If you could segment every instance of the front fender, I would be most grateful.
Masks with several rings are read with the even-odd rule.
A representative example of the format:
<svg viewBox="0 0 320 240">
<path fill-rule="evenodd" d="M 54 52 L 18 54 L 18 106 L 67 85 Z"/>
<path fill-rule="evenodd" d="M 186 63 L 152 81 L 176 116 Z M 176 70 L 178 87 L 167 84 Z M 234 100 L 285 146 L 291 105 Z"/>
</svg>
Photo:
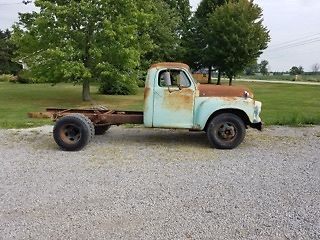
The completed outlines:
<svg viewBox="0 0 320 240">
<path fill-rule="evenodd" d="M 256 101 L 250 98 L 236 97 L 199 97 L 195 99 L 195 111 L 194 124 L 195 128 L 203 130 L 205 127 L 207 122 L 211 115 L 218 111 L 224 110 L 228 111 L 237 110 L 244 112 L 247 116 L 251 124 L 257 123 L 261 122 L 259 115 L 261 111 L 261 102 Z"/>
</svg>

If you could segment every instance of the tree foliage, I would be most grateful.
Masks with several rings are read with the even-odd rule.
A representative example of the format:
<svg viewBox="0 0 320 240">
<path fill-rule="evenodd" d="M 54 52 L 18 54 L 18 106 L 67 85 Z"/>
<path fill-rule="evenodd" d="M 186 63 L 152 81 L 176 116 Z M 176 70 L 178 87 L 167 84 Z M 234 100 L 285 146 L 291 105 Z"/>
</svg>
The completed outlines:
<svg viewBox="0 0 320 240">
<path fill-rule="evenodd" d="M 215 11 L 216 8 L 225 4 L 226 4 L 227 0 L 202 0 L 199 5 L 195 13 L 195 15 L 199 21 L 203 24 L 208 23 L 209 14 L 210 14 Z M 207 25 L 203 26 L 206 27 L 207 27 Z"/>
<path fill-rule="evenodd" d="M 207 50 L 207 60 L 212 59 L 208 63 L 227 75 L 229 79 L 229 83 L 231 86 L 233 77 L 237 74 L 241 72 L 261 55 L 263 49 L 265 49 L 270 39 L 267 29 L 262 25 L 262 9 L 257 5 L 246 0 L 240 0 L 235 2 L 231 1 L 217 8 L 213 13 L 209 14 L 209 18 L 208 22 L 210 27 L 207 37 L 208 41 Z"/>
<path fill-rule="evenodd" d="M 17 73 L 22 69 L 21 65 L 13 61 L 15 47 L 10 41 L 11 34 L 9 30 L 8 29 L 4 31 L 0 30 L 0 74 L 12 74 L 17 75 Z"/>
<path fill-rule="evenodd" d="M 302 66 L 296 67 L 298 66 L 293 66 L 289 71 L 290 74 L 293 75 L 299 75 L 304 73 L 304 70 Z"/>
<path fill-rule="evenodd" d="M 185 57 L 187 63 L 191 66 L 196 69 L 204 68 L 206 67 L 210 68 L 211 64 L 211 60 L 212 60 L 207 51 L 208 41 L 207 37 L 209 32 L 210 27 L 208 22 L 210 13 L 211 14 L 214 12 L 216 8 L 226 3 L 226 0 L 202 0 L 199 5 L 193 17 L 191 18 L 189 26 L 189 30 L 187 33 L 187 38 L 185 46 L 187 50 L 184 57 Z M 209 82 L 211 77 L 211 74 L 209 74 Z"/>
<path fill-rule="evenodd" d="M 311 68 L 313 69 L 311 70 L 315 73 L 318 73 L 320 68 L 320 64 L 318 63 L 314 63 L 316 64 L 313 64 Z"/>
<path fill-rule="evenodd" d="M 186 31 L 188 26 L 188 23 L 190 19 L 191 15 L 191 8 L 189 0 L 164 0 L 164 2 L 168 4 L 169 8 L 176 12 L 178 16 L 180 19 L 179 29 L 178 30 L 182 31 Z"/>
<path fill-rule="evenodd" d="M 244 71 L 246 75 L 254 75 L 254 74 L 259 72 L 260 65 L 256 62 L 258 61 L 256 61 L 254 62 L 245 68 L 245 71 Z"/>
<path fill-rule="evenodd" d="M 139 25 L 139 33 L 147 34 L 145 35 L 148 36 L 150 45 L 141 44 L 142 55 L 141 60 L 141 70 L 145 72 L 145 70 L 149 67 L 151 63 L 155 62 L 164 61 L 176 61 L 179 54 L 180 48 L 180 37 L 179 39 L 180 26 L 182 21 L 178 11 L 170 6 L 166 1 L 156 1 L 147 0 L 141 1 L 142 3 L 139 8 L 144 10 L 149 17 L 149 19 L 147 23 Z M 170 4 L 175 4 L 173 3 L 177 1 L 170 1 Z M 146 19 L 141 19 L 142 23 Z"/>
<path fill-rule="evenodd" d="M 269 62 L 266 60 L 262 60 L 259 65 L 259 70 L 261 74 L 266 75 L 268 74 L 268 70 Z"/>
<path fill-rule="evenodd" d="M 121 86 L 128 86 L 123 93 L 133 93 L 137 85 L 136 81 L 139 68 L 153 61 L 168 59 L 173 56 L 177 40 L 176 28 L 179 23 L 177 16 L 164 1 L 139 0 L 135 1 L 129 0 L 114 1 L 110 0 L 70 0 L 66 1 L 56 0 L 36 0 L 35 5 L 40 8 L 40 12 L 21 14 L 19 24 L 14 27 L 13 41 L 18 47 L 18 57 L 24 61 L 39 80 L 52 82 L 69 81 L 83 83 L 83 100 L 90 100 L 89 82 L 93 80 L 101 81 L 101 90 L 106 93 L 112 93 L 112 89 L 119 89 L 113 93 L 121 93 Z"/>
<path fill-rule="evenodd" d="M 188 52 L 189 51 L 188 46 L 188 42 L 190 39 L 187 35 L 191 28 L 190 21 L 192 15 L 191 10 L 191 8 L 189 0 L 164 0 L 172 11 L 176 18 L 175 22 L 177 25 L 175 29 L 176 42 L 170 47 L 174 49 L 174 51 L 170 60 L 171 61 L 181 61 L 185 62 L 186 59 L 185 56 Z"/>
<path fill-rule="evenodd" d="M 220 84 L 220 77 L 223 72 L 232 80 L 233 75 L 243 71 L 247 67 L 255 63 L 262 50 L 266 48 L 270 38 L 267 30 L 262 24 L 262 10 L 255 4 L 251 1 L 243 0 L 202 0 L 191 21 L 191 27 L 188 33 L 188 38 L 187 45 L 189 53 L 185 54 L 186 62 L 196 69 L 203 68 L 209 68 L 208 83 L 211 79 L 211 69 L 218 70 L 218 84 Z"/>
</svg>

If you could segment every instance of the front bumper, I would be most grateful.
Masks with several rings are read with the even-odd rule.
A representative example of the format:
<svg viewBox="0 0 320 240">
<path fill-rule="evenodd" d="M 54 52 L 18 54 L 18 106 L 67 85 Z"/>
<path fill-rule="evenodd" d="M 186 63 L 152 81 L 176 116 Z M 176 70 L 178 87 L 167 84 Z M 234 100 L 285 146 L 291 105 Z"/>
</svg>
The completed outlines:
<svg viewBox="0 0 320 240">
<path fill-rule="evenodd" d="M 254 123 L 250 124 L 250 128 L 251 127 L 260 131 L 264 130 L 263 129 L 263 123 L 261 122 L 257 123 Z"/>
</svg>

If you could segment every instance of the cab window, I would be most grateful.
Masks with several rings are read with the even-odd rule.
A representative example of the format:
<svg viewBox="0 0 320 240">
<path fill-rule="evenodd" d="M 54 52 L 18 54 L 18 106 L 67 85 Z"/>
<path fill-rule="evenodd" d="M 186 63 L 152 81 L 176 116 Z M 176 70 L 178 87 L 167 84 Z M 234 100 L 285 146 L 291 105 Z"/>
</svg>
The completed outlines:
<svg viewBox="0 0 320 240">
<path fill-rule="evenodd" d="M 174 86 L 179 87 L 187 88 L 191 86 L 191 83 L 188 77 L 184 71 L 180 70 L 174 70 L 170 69 L 172 70 L 164 70 L 160 72 L 159 76 L 158 83 L 160 87 L 167 87 L 169 86 L 176 87 Z"/>
</svg>

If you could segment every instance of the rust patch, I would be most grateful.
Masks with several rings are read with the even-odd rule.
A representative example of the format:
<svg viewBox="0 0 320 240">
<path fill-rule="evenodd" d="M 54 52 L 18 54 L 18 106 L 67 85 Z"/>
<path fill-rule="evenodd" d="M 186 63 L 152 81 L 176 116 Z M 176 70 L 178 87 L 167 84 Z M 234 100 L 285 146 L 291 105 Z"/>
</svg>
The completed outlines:
<svg viewBox="0 0 320 240">
<path fill-rule="evenodd" d="M 145 87 L 144 90 L 144 112 L 147 112 L 149 107 L 149 103 L 150 105 L 149 101 L 148 103 L 151 92 L 151 89 L 147 87 Z"/>
<path fill-rule="evenodd" d="M 220 97 L 222 98 L 226 101 L 236 101 L 237 99 L 237 97 Z"/>
<path fill-rule="evenodd" d="M 137 111 L 126 111 L 108 110 L 86 109 L 66 109 L 52 108 L 48 108 L 46 112 L 34 113 L 28 113 L 29 117 L 36 118 L 51 117 L 55 121 L 60 118 L 71 114 L 76 113 L 82 114 L 89 118 L 95 125 L 98 124 L 119 125 L 124 124 L 143 124 L 143 112 Z"/>
<path fill-rule="evenodd" d="M 183 110 L 192 111 L 193 109 L 193 99 L 194 101 L 193 93 L 193 89 L 184 88 L 180 91 L 175 91 L 171 92 L 167 91 L 164 93 L 163 102 L 162 106 L 167 109 L 178 110 Z"/>
<path fill-rule="evenodd" d="M 144 89 L 144 99 L 146 103 L 146 99 L 150 96 L 150 93 L 151 89 L 146 87 Z"/>
<path fill-rule="evenodd" d="M 53 114 L 54 113 L 48 112 L 29 112 L 28 115 L 29 118 L 52 118 Z"/>
<path fill-rule="evenodd" d="M 139 114 L 132 114 L 125 113 L 121 114 L 104 114 L 99 117 L 100 118 L 100 122 L 106 124 L 115 125 L 128 124 L 126 123 L 133 124 L 143 124 L 143 113 Z"/>
<path fill-rule="evenodd" d="M 190 68 L 187 64 L 174 62 L 163 62 L 155 64 L 154 64 L 149 68 L 157 68 L 161 67 L 172 68 L 184 68 L 188 70 L 190 70 Z"/>
<path fill-rule="evenodd" d="M 250 95 L 250 97 L 253 97 L 253 95 L 252 91 L 245 87 L 239 86 L 229 86 L 211 85 L 199 84 L 198 88 L 200 93 L 199 96 L 202 97 L 243 97 L 246 90 Z"/>
</svg>

